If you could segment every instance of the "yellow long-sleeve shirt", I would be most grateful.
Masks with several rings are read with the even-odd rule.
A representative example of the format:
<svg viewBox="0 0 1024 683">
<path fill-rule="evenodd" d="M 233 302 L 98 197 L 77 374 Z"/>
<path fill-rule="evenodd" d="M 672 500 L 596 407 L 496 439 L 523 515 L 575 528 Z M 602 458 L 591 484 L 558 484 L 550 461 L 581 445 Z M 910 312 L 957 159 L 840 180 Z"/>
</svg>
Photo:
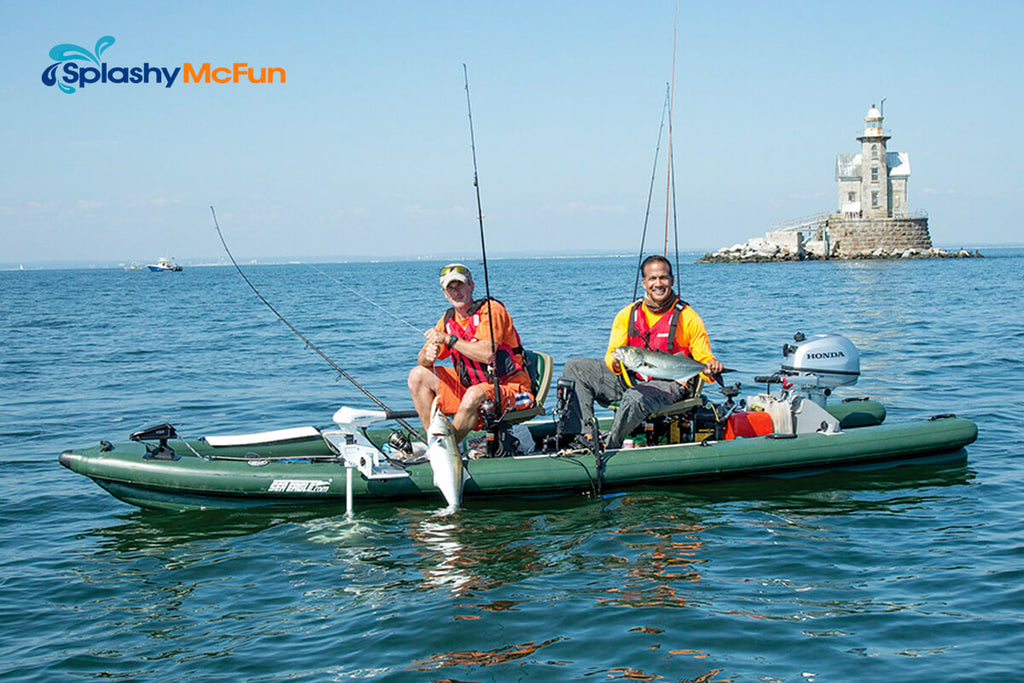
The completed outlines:
<svg viewBox="0 0 1024 683">
<path fill-rule="evenodd" d="M 705 364 L 714 359 L 705 325 L 700 317 L 688 304 L 681 313 L 675 335 L 674 352 L 686 351 L 693 359 Z M 614 372 L 612 351 L 621 346 L 627 345 L 629 317 L 633 304 L 631 303 L 618 312 L 613 320 L 605 362 L 609 369 Z M 662 314 L 651 313 L 644 302 L 639 309 L 641 315 L 645 316 L 650 330 L 661 318 L 672 315 L 673 308 Z"/>
</svg>

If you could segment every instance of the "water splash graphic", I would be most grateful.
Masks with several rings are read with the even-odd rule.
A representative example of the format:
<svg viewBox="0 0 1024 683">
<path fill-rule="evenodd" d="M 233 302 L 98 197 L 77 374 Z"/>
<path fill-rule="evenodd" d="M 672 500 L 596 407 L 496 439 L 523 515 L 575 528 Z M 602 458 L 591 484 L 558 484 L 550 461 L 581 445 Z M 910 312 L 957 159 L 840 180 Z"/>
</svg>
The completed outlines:
<svg viewBox="0 0 1024 683">
<path fill-rule="evenodd" d="M 98 66 L 100 63 L 99 59 L 100 55 L 116 41 L 112 36 L 103 36 L 97 42 L 93 53 L 85 48 L 78 45 L 67 43 L 54 46 L 49 53 L 50 58 L 56 61 L 87 60 L 92 62 Z"/>
<path fill-rule="evenodd" d="M 69 43 L 59 44 L 49 50 L 49 57 L 56 62 L 44 70 L 41 78 L 44 85 L 50 86 L 57 85 L 62 92 L 70 94 L 75 92 L 75 88 L 59 79 L 57 75 L 58 66 L 62 62 L 78 60 L 91 62 L 97 66 L 101 65 L 99 57 L 116 41 L 114 37 L 107 35 L 98 39 L 92 52 L 81 46 Z"/>
<path fill-rule="evenodd" d="M 51 87 L 57 83 L 56 71 L 60 64 L 58 63 L 54 63 L 44 70 L 41 79 L 43 84 Z"/>
<path fill-rule="evenodd" d="M 114 44 L 115 40 L 112 36 L 102 36 L 97 42 L 95 48 L 95 54 L 97 58 L 109 47 Z"/>
</svg>

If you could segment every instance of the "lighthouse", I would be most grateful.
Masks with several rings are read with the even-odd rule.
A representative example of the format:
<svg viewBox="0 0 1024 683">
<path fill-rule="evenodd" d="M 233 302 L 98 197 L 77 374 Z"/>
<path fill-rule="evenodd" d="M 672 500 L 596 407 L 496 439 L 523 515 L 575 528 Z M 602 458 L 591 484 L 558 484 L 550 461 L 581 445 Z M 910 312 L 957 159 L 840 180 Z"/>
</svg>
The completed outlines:
<svg viewBox="0 0 1024 683">
<path fill-rule="evenodd" d="M 886 145 L 891 136 L 884 134 L 882 113 L 873 104 L 864 120 L 863 134 L 856 138 L 861 144 L 861 152 L 857 154 L 837 154 L 836 172 L 839 194 L 839 213 L 843 218 L 852 219 L 862 218 L 866 219 L 907 218 L 907 193 L 910 170 L 909 154 L 905 152 L 889 152 Z"/>
<path fill-rule="evenodd" d="M 857 137 L 862 151 L 854 154 L 838 154 L 836 158 L 836 178 L 838 189 L 838 212 L 829 218 L 829 233 L 839 252 L 848 255 L 868 253 L 879 250 L 888 251 L 912 249 L 925 250 L 931 247 L 926 215 L 911 216 L 908 210 L 908 184 L 910 173 L 909 153 L 903 152 L 892 152 L 887 149 L 891 136 L 885 134 L 882 112 L 873 104 L 864 118 L 863 133 Z"/>
<path fill-rule="evenodd" d="M 706 255 L 698 262 L 723 262 L 803 260 L 807 258 L 869 259 L 971 256 L 969 252 L 948 253 L 932 247 L 926 211 L 908 209 L 909 153 L 888 151 L 889 138 L 883 126 L 883 111 L 872 104 L 863 120 L 865 128 L 856 138 L 860 143 L 860 152 L 836 155 L 835 173 L 838 189 L 838 210 L 776 225 L 762 238 L 754 238 L 745 245 L 734 245 Z"/>
<path fill-rule="evenodd" d="M 879 110 L 873 105 L 864 119 L 865 125 L 863 135 L 857 138 L 861 143 L 861 189 L 860 193 L 862 210 L 862 216 L 868 218 L 885 218 L 892 217 L 889 202 L 889 186 L 888 157 L 886 145 L 890 137 L 884 134 L 882 124 L 883 118 Z"/>
</svg>

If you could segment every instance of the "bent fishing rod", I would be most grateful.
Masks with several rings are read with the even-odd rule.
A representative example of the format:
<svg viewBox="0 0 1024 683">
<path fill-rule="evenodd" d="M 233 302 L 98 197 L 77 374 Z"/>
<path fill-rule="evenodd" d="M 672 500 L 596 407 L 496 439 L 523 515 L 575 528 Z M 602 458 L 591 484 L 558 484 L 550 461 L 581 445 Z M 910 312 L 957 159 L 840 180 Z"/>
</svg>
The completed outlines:
<svg viewBox="0 0 1024 683">
<path fill-rule="evenodd" d="M 229 249 L 218 223 L 214 208 L 211 204 L 211 212 L 216 230 L 226 253 L 238 273 L 260 301 L 268 307 L 277 317 L 281 321 L 311 349 L 315 352 L 335 370 L 386 412 L 389 418 L 394 419 L 411 433 L 416 433 L 416 430 L 401 417 L 402 413 L 392 410 L 348 373 L 330 358 L 295 327 L 262 295 L 240 268 Z"/>
<path fill-rule="evenodd" d="M 488 319 L 492 357 L 494 396 L 494 403 L 495 425 L 504 414 L 504 407 L 500 392 L 500 382 L 498 370 L 497 345 L 494 336 L 493 321 L 486 252 L 482 205 L 480 191 L 472 114 L 468 78 L 468 68 L 464 62 L 464 79 L 466 94 L 474 175 L 473 180 L 476 195 L 483 267 L 485 283 L 485 293 L 488 309 Z M 493 426 L 492 433 L 497 438 L 497 429 Z"/>
</svg>

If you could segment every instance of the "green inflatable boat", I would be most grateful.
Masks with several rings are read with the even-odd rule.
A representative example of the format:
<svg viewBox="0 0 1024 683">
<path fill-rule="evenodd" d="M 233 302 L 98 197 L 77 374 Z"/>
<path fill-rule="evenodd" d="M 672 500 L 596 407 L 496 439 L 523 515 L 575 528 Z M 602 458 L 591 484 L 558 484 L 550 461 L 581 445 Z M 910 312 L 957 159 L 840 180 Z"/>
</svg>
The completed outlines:
<svg viewBox="0 0 1024 683">
<path fill-rule="evenodd" d="M 463 444 L 464 457 L 452 451 L 456 471 L 463 472 L 454 500 L 607 492 L 632 486 L 668 484 L 743 475 L 831 469 L 870 463 L 893 463 L 960 450 L 978 438 L 975 423 L 949 414 L 901 424 L 883 424 L 887 413 L 879 402 L 861 398 L 828 403 L 833 388 L 854 383 L 859 375 L 859 355 L 849 340 L 838 335 L 796 336 L 796 343 L 783 345 L 784 362 L 779 373 L 755 379 L 767 384 L 767 392 L 733 403 L 738 384 L 723 405 L 712 404 L 698 389 L 695 396 L 652 415 L 620 449 L 604 450 L 563 434 L 564 422 L 544 416 L 543 402 L 551 381 L 551 358 L 542 353 L 526 352 L 538 405 L 506 419 L 494 449 L 474 444 L 473 436 Z M 60 453 L 60 464 L 90 478 L 119 500 L 148 509 L 189 510 L 289 505 L 294 506 L 326 505 L 349 510 L 364 502 L 388 502 L 419 498 L 443 504 L 452 494 L 437 487 L 432 462 L 414 448 L 417 437 L 404 420 L 416 414 L 342 408 L 335 413 L 331 427 L 305 427 L 247 434 L 183 439 L 167 424 L 134 433 L 126 443 L 108 442 Z M 555 416 L 565 415 L 563 387 L 559 381 Z M 597 427 L 607 429 L 607 417 Z"/>
<path fill-rule="evenodd" d="M 209 437 L 186 441 L 168 437 L 163 444 L 139 440 L 65 451 L 59 456 L 62 465 L 90 478 L 118 499 L 145 508 L 188 510 L 277 505 L 327 505 L 350 509 L 361 501 L 394 501 L 420 497 L 445 503 L 434 483 L 430 462 L 406 464 L 386 453 L 389 430 L 305 428 L 230 437 Z M 835 406 L 841 424 L 861 425 L 830 433 L 776 434 L 636 447 L 597 453 L 577 449 L 465 460 L 464 498 L 526 496 L 544 494 L 610 491 L 636 485 L 650 485 L 748 474 L 842 467 L 862 463 L 903 460 L 957 450 L 975 441 L 978 429 L 971 421 L 949 415 L 905 424 L 880 424 L 885 408 L 873 401 L 855 401 Z M 524 425 L 539 442 L 556 430 L 551 420 Z"/>
</svg>

